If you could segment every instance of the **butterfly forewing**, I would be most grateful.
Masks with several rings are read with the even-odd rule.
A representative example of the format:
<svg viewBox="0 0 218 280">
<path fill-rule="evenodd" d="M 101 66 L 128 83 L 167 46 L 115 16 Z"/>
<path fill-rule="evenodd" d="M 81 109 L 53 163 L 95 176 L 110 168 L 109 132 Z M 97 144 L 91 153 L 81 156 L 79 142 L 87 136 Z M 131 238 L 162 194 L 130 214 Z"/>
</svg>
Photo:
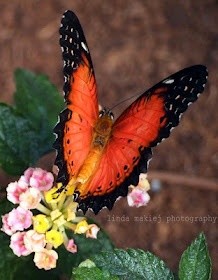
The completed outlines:
<svg viewBox="0 0 218 280">
<path fill-rule="evenodd" d="M 56 163 L 59 169 L 57 181 L 67 184 L 70 178 L 77 175 L 77 174 L 89 152 L 92 139 L 94 125 L 98 117 L 98 111 L 97 90 L 95 76 L 89 51 L 83 31 L 78 19 L 74 13 L 70 11 L 66 11 L 63 16 L 60 29 L 60 42 L 64 64 L 63 73 L 64 71 L 64 94 L 67 107 L 60 115 L 60 120 L 54 130 L 57 135 L 56 141 L 54 145 L 58 152 L 55 164 Z"/>
<path fill-rule="evenodd" d="M 203 92 L 208 73 L 206 67 L 202 65 L 196 65 L 184 69 L 168 77 L 144 93 L 124 111 L 116 121 L 113 128 L 112 137 L 128 139 L 128 136 L 132 140 L 145 147 L 149 147 L 154 146 L 163 139 L 168 137 L 172 128 L 178 125 L 181 115 L 188 107 L 192 103 L 197 99 L 199 94 Z"/>
</svg>

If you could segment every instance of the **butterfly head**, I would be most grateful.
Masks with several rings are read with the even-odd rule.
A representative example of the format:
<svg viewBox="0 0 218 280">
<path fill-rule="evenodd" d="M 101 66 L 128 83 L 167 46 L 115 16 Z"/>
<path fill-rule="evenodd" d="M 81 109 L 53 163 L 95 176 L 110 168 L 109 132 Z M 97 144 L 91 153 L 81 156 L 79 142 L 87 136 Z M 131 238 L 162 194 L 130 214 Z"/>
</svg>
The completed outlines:
<svg viewBox="0 0 218 280">
<path fill-rule="evenodd" d="M 106 117 L 112 120 L 114 119 L 114 115 L 110 109 L 105 107 L 101 110 L 100 110 L 99 114 L 99 118 L 103 118 Z"/>
</svg>

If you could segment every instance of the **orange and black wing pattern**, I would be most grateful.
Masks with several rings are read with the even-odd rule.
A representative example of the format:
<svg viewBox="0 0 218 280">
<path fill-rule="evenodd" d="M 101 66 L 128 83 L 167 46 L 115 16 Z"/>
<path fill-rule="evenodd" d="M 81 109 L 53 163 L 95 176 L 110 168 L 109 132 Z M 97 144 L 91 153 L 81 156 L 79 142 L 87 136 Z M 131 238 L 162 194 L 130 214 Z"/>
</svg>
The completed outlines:
<svg viewBox="0 0 218 280">
<path fill-rule="evenodd" d="M 71 11 L 66 11 L 63 15 L 61 22 L 60 33 L 60 43 L 64 64 L 63 70 L 64 74 L 64 86 L 63 88 L 65 100 L 67 106 L 65 110 L 60 113 L 59 117 L 59 121 L 54 129 L 57 136 L 54 146 L 57 151 L 57 156 L 55 162 L 59 169 L 57 180 L 57 182 L 62 182 L 65 186 L 72 177 L 76 176 L 89 152 L 92 139 L 94 126 L 99 114 L 97 96 L 97 86 L 90 54 L 88 47 L 82 28 L 76 15 Z"/>
<path fill-rule="evenodd" d="M 181 115 L 185 112 L 190 104 L 197 100 L 199 94 L 203 92 L 207 79 L 207 70 L 205 66 L 200 65 L 196 65 L 184 69 L 168 77 L 144 93 L 124 111 L 118 119 L 114 123 L 111 136 L 103 153 L 98 169 L 90 182 L 88 187 L 91 191 L 92 195 L 79 200 L 79 208 L 85 212 L 89 207 L 96 213 L 104 207 L 111 209 L 114 203 L 119 196 L 126 196 L 128 191 L 129 184 L 137 185 L 139 178 L 139 174 L 147 171 L 147 166 L 148 162 L 151 157 L 151 148 L 156 145 L 169 136 L 172 129 L 179 124 Z"/>
<path fill-rule="evenodd" d="M 206 67 L 202 65 L 196 65 L 184 69 L 163 80 L 145 92 L 125 110 L 115 122 L 98 159 L 98 167 L 93 172 L 85 184 L 76 190 L 78 194 L 76 200 L 79 204 L 78 208 L 85 212 L 90 208 L 97 214 L 104 206 L 111 210 L 118 197 L 127 195 L 129 185 L 138 185 L 139 174 L 147 172 L 148 162 L 152 154 L 151 148 L 169 136 L 172 129 L 179 124 L 181 115 L 185 112 L 190 104 L 196 101 L 199 95 L 203 92 L 208 73 Z M 66 186 L 71 179 L 77 180 L 80 171 L 93 149 L 93 142 L 96 126 L 99 118 L 96 82 L 90 54 L 79 20 L 73 12 L 68 11 L 63 14 L 60 30 L 60 42 L 64 63 L 64 94 L 67 107 L 59 116 L 59 121 L 54 130 L 57 136 L 54 146 L 57 150 L 57 157 L 55 162 L 59 169 L 57 180 Z"/>
</svg>

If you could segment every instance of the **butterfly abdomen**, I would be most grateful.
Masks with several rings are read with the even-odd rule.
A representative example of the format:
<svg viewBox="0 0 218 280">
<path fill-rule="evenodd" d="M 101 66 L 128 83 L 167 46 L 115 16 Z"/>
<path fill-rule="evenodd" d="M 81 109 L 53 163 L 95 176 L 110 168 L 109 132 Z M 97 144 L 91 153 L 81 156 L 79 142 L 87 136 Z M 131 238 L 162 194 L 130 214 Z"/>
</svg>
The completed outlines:
<svg viewBox="0 0 218 280">
<path fill-rule="evenodd" d="M 102 155 L 104 149 L 105 148 L 100 145 L 94 147 L 92 147 L 84 163 L 81 168 L 77 178 L 76 181 L 78 184 L 76 189 L 80 194 L 81 197 L 86 196 L 86 195 L 89 191 L 88 184 L 89 186 L 89 181 L 91 180 L 99 166 L 99 165 Z"/>
<path fill-rule="evenodd" d="M 78 175 L 77 180 L 79 182 L 83 184 L 87 182 L 90 178 L 94 171 L 97 169 L 98 165 L 102 152 L 102 150 L 98 148 L 93 148 L 89 153 Z"/>
<path fill-rule="evenodd" d="M 104 154 L 104 149 L 107 144 L 111 134 L 112 126 L 113 123 L 111 119 L 107 116 L 102 116 L 104 117 L 99 118 L 94 128 L 94 131 L 93 138 L 90 151 L 81 168 L 77 177 L 77 182 L 82 183 L 80 184 L 79 184 L 77 189 L 81 194 L 88 191 L 87 185 L 89 181 L 95 173 L 98 168 L 103 152 Z"/>
</svg>

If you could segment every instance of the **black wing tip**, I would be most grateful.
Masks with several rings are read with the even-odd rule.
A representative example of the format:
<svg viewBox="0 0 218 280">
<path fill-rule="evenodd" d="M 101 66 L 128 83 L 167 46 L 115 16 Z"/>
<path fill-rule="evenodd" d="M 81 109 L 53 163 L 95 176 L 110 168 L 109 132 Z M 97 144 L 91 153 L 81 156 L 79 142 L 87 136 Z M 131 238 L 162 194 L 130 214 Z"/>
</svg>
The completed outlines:
<svg viewBox="0 0 218 280">
<path fill-rule="evenodd" d="M 200 91 L 199 89 L 199 94 L 203 93 L 204 92 L 204 88 L 206 84 L 208 79 L 208 75 L 209 75 L 207 67 L 204 65 L 198 64 L 200 65 L 194 65 L 184 69 L 181 71 L 186 71 L 186 69 L 188 73 L 189 71 L 191 76 L 193 74 L 200 79 L 202 87 Z"/>
<path fill-rule="evenodd" d="M 69 66 L 70 70 L 65 70 L 69 72 L 72 70 L 71 63 L 68 62 L 74 62 L 77 64 L 80 62 L 81 58 L 81 53 L 84 52 L 86 56 L 88 56 L 91 65 L 91 59 L 87 42 L 84 34 L 83 29 L 78 18 L 75 13 L 69 10 L 67 10 L 63 15 L 61 21 L 61 25 L 59 30 L 60 38 L 59 42 L 62 49 L 63 56 L 63 60 L 66 61 L 68 66 Z"/>
<path fill-rule="evenodd" d="M 197 65 L 193 65 L 189 67 L 185 68 L 174 74 L 170 76 L 160 83 L 166 85 L 169 81 L 169 90 L 170 88 L 175 95 L 176 93 L 176 99 L 171 96 L 166 95 L 164 103 L 165 105 L 165 115 L 168 121 L 168 125 L 161 128 L 159 132 L 159 136 L 150 144 L 152 148 L 159 143 L 164 139 L 168 138 L 170 134 L 172 128 L 176 127 L 180 121 L 180 116 L 188 109 L 189 105 L 193 103 L 198 99 L 199 95 L 203 93 L 206 82 L 207 84 L 208 72 L 207 67 L 203 65 L 199 64 Z M 174 82 L 178 82 L 178 86 Z M 186 91 L 189 87 L 190 91 Z M 159 87 L 159 84 L 156 86 Z M 188 92 L 188 95 L 185 93 Z"/>
<path fill-rule="evenodd" d="M 201 64 L 194 64 L 196 65 L 192 65 L 185 68 L 182 70 L 189 69 L 193 69 L 207 71 L 207 67 L 205 65 Z"/>
<path fill-rule="evenodd" d="M 69 32 L 69 28 L 76 28 L 77 30 L 79 29 L 83 30 L 82 29 L 80 22 L 78 18 L 74 12 L 70 10 L 66 10 L 63 14 L 61 21 L 61 25 L 59 31 L 60 35 L 70 35 L 68 34 L 72 32 L 70 30 Z M 84 36 L 83 32 L 79 32 L 82 33 L 82 36 L 83 38 Z M 79 35 L 81 36 L 81 34 Z M 68 32 L 67 30 L 68 29 Z"/>
<path fill-rule="evenodd" d="M 72 21 L 73 21 L 77 20 L 78 22 L 78 18 L 74 12 L 70 10 L 66 10 L 63 14 L 62 18 L 62 22 L 64 20 L 65 22 L 65 19 Z"/>
<path fill-rule="evenodd" d="M 185 68 L 182 70 L 180 71 L 186 71 L 186 70 L 191 72 L 195 72 L 203 75 L 207 80 L 208 74 L 208 69 L 205 65 L 199 64 L 195 64 L 197 65 L 188 66 L 190 67 Z"/>
<path fill-rule="evenodd" d="M 194 64 L 196 65 L 192 65 L 186 68 L 194 68 L 205 69 L 206 71 L 207 67 L 205 65 L 201 64 Z"/>
</svg>

